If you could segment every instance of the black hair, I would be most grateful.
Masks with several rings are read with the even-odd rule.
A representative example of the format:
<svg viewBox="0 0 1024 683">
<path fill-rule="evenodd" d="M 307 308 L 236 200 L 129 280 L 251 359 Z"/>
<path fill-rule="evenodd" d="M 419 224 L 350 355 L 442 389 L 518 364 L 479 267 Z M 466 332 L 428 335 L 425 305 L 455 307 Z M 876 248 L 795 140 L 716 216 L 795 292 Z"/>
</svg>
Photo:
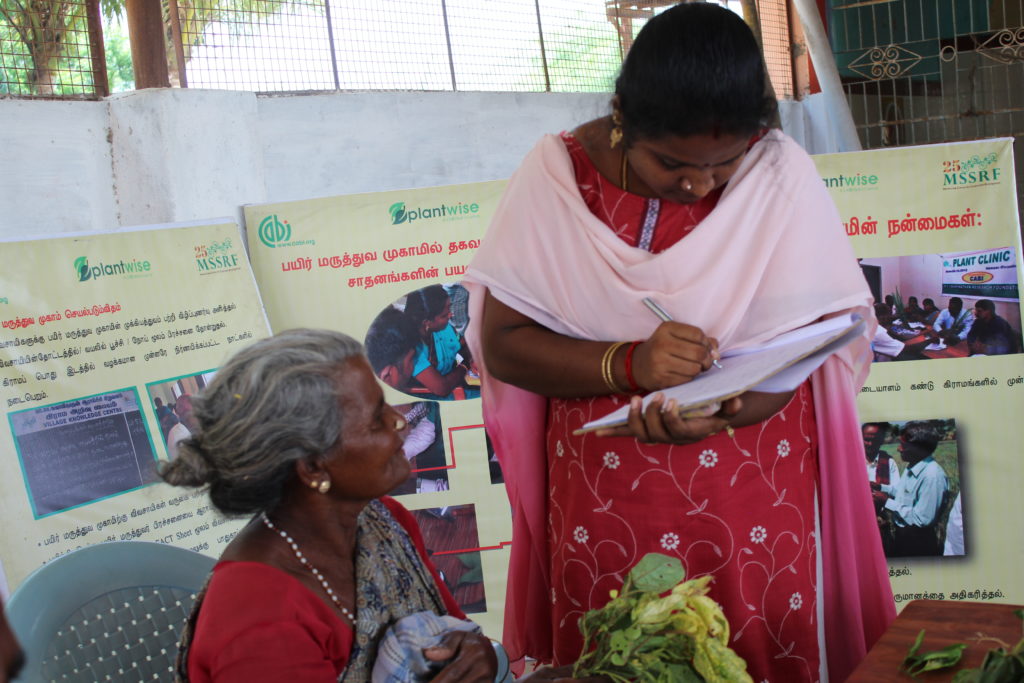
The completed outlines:
<svg viewBox="0 0 1024 683">
<path fill-rule="evenodd" d="M 891 311 L 890 307 L 883 303 L 874 303 L 874 310 L 876 317 L 885 316 L 891 315 Z"/>
<path fill-rule="evenodd" d="M 922 306 L 925 305 L 929 305 L 935 308 L 935 304 L 932 298 L 924 298 L 922 301 Z"/>
<path fill-rule="evenodd" d="M 766 92 L 767 77 L 760 49 L 749 27 L 733 12 L 713 3 L 682 3 L 650 19 L 639 33 L 623 64 L 615 89 L 627 144 L 639 138 L 658 139 L 668 135 L 685 136 L 707 134 L 752 135 L 770 123 L 778 104 Z"/>
<path fill-rule="evenodd" d="M 928 454 L 933 453 L 941 439 L 941 434 L 934 424 L 930 421 L 910 421 L 905 424 L 900 433 L 901 438 L 907 443 L 916 446 Z"/>
<path fill-rule="evenodd" d="M 414 324 L 418 329 L 422 322 L 439 315 L 450 300 L 448 294 L 440 284 L 425 287 L 409 294 L 406 299 L 405 314 Z"/>
<path fill-rule="evenodd" d="M 951 307 L 954 302 L 958 302 L 962 307 L 963 303 L 963 300 L 959 297 L 953 297 L 949 299 L 949 304 Z"/>
<path fill-rule="evenodd" d="M 994 303 L 988 299 L 980 299 L 975 303 L 975 307 L 984 310 L 994 313 L 995 309 Z"/>
<path fill-rule="evenodd" d="M 873 426 L 878 428 L 880 434 L 887 434 L 891 431 L 892 427 L 891 423 L 887 422 L 868 422 L 863 424 L 862 425 L 862 429 Z"/>
<path fill-rule="evenodd" d="M 368 360 L 375 373 L 379 374 L 386 367 L 399 364 L 402 358 L 419 343 L 419 336 L 415 326 L 409 318 L 400 311 L 389 305 L 374 320 L 368 330 L 364 343 Z"/>
</svg>

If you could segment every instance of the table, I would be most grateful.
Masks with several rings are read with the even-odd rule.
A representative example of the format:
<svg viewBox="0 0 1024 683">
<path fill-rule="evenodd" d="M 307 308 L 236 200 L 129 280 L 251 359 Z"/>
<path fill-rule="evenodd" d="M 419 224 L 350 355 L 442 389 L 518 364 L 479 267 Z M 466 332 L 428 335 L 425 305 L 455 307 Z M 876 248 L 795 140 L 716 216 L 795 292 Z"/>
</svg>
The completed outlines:
<svg viewBox="0 0 1024 683">
<path fill-rule="evenodd" d="M 850 677 L 849 682 L 917 680 L 929 683 L 949 682 L 959 669 L 979 667 L 988 651 L 1000 645 L 994 641 L 975 641 L 979 634 L 1004 640 L 1011 648 L 1022 638 L 1022 620 L 1012 613 L 1022 606 L 977 602 L 917 600 L 909 603 Z M 926 673 L 915 680 L 899 672 L 900 665 L 921 629 L 926 629 L 925 639 L 918 653 L 928 652 L 958 643 L 968 644 L 957 667 Z"/>
<path fill-rule="evenodd" d="M 942 350 L 938 350 L 934 351 L 921 348 L 919 353 L 925 357 L 933 359 L 946 358 L 964 358 L 970 355 L 968 345 L 966 341 L 961 341 L 955 345 L 949 346 Z M 922 347 L 932 341 L 923 334 L 919 334 L 909 339 L 904 340 L 905 347 L 911 347 L 917 345 Z"/>
</svg>

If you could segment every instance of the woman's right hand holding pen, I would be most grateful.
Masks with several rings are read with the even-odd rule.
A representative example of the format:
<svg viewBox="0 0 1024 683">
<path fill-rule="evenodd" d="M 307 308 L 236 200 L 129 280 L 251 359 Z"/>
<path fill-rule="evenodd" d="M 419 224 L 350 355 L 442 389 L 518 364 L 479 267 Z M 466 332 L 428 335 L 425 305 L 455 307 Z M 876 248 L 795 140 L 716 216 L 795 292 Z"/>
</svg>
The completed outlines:
<svg viewBox="0 0 1024 683">
<path fill-rule="evenodd" d="M 686 383 L 711 367 L 713 362 L 719 358 L 717 339 L 706 336 L 700 328 L 679 322 L 667 321 L 661 323 L 652 335 L 635 349 L 632 361 L 632 373 L 637 385 L 645 391 L 652 391 Z"/>
</svg>

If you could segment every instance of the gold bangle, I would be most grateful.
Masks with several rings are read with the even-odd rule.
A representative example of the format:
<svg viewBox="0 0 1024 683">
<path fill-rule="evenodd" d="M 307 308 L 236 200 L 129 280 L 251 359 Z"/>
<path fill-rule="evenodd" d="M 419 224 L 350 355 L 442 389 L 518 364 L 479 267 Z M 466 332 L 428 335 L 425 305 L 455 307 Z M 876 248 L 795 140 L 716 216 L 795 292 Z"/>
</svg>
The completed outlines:
<svg viewBox="0 0 1024 683">
<path fill-rule="evenodd" d="M 602 358 L 601 365 L 602 377 L 607 387 L 614 393 L 624 393 L 615 380 L 613 370 L 614 356 L 618 349 L 630 342 L 621 341 L 611 344 L 606 350 Z"/>
</svg>

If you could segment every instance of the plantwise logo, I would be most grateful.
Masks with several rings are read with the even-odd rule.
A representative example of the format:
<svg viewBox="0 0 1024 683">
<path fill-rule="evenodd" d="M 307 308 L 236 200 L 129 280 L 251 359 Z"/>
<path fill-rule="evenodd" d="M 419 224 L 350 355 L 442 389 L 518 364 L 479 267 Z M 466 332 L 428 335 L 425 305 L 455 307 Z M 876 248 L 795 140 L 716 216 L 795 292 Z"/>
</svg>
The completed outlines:
<svg viewBox="0 0 1024 683">
<path fill-rule="evenodd" d="M 443 220 L 458 220 L 479 214 L 479 204 L 474 202 L 468 203 L 461 201 L 455 204 L 443 204 L 433 207 L 423 207 L 407 209 L 405 202 L 400 201 L 391 205 L 388 210 L 393 225 L 399 225 L 407 222 L 411 223 L 417 220 L 437 218 Z"/>
<path fill-rule="evenodd" d="M 116 263 L 108 264 L 101 262 L 97 265 L 91 265 L 85 255 L 74 259 L 73 266 L 79 282 L 84 282 L 91 279 L 96 280 L 103 276 L 120 275 L 131 278 L 143 277 L 148 275 L 151 270 L 151 265 L 148 260 L 132 259 L 128 261 L 122 260 Z"/>
</svg>

